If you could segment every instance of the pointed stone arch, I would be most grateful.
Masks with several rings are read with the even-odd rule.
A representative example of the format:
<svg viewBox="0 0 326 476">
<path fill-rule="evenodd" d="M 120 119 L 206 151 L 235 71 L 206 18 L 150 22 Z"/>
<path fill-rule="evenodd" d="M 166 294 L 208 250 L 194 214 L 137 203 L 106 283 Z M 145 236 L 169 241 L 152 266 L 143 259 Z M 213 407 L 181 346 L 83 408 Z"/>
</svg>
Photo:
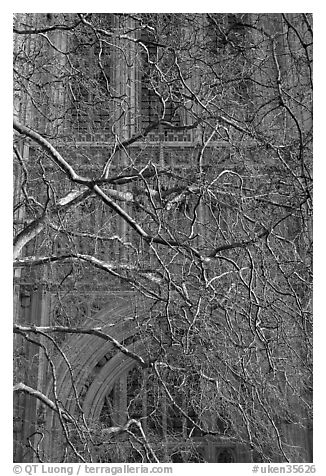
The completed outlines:
<svg viewBox="0 0 326 476">
<path fill-rule="evenodd" d="M 55 363 L 57 397 L 67 412 L 74 415 L 78 407 L 77 396 L 85 418 L 87 422 L 98 421 L 104 401 L 105 396 L 121 375 L 125 374 L 135 366 L 135 360 L 122 353 L 110 341 L 104 341 L 97 336 L 86 334 L 72 334 L 61 348 L 66 358 L 59 357 Z M 141 295 L 130 292 L 120 292 L 114 293 L 105 307 L 91 318 L 86 319 L 81 327 L 88 329 L 99 328 L 137 354 L 145 359 L 148 354 L 142 338 L 138 335 L 139 329 L 137 324 L 145 318 L 149 318 L 154 306 L 153 301 Z M 52 410 L 47 410 L 46 429 L 46 437 L 44 441 L 44 451 L 49 461 L 59 461 L 63 450 L 63 439 L 57 436 L 61 433 L 58 416 Z M 47 394 L 53 397 L 53 381 L 48 385 Z"/>
</svg>

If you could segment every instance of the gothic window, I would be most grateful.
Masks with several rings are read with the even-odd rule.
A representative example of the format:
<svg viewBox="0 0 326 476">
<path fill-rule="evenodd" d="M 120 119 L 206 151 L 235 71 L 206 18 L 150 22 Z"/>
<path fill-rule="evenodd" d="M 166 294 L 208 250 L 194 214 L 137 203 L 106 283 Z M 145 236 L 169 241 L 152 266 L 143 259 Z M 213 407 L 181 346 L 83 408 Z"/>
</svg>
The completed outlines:
<svg viewBox="0 0 326 476">
<path fill-rule="evenodd" d="M 142 87 L 141 94 L 141 114 L 142 124 L 144 128 L 155 122 L 159 119 L 160 106 L 159 99 L 154 90 L 147 81 L 146 75 L 143 75 Z"/>
<path fill-rule="evenodd" d="M 126 418 L 132 418 L 140 421 L 144 430 L 155 441 L 163 438 L 173 461 L 181 457 L 184 462 L 199 462 L 203 460 L 204 451 L 196 441 L 196 438 L 192 441 L 191 445 L 184 448 L 176 448 L 174 452 L 171 446 L 177 437 L 201 437 L 194 427 L 171 403 L 157 381 L 156 377 L 136 366 L 125 375 L 120 376 L 105 399 L 100 418 L 101 424 L 108 426 L 121 422 L 120 416 L 124 414 Z M 195 411 L 188 403 L 186 393 L 179 391 L 180 379 L 171 377 L 169 387 L 175 402 L 183 408 L 188 408 L 187 412 L 194 421 L 198 419 Z M 121 379 L 126 382 L 125 388 L 121 388 Z"/>
</svg>

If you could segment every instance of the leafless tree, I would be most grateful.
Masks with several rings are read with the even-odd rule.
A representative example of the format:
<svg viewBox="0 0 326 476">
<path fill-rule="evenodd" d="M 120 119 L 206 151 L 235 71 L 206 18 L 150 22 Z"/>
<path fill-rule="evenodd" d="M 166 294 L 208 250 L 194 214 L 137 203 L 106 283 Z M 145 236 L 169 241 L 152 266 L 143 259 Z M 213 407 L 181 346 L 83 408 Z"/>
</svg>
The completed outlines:
<svg viewBox="0 0 326 476">
<path fill-rule="evenodd" d="M 243 445 L 256 461 L 296 461 L 300 456 L 300 435 L 311 429 L 312 419 L 312 231 L 312 28 L 310 14 L 28 14 L 15 18 L 14 79 L 15 88 L 14 149 L 15 201 L 14 215 L 15 289 L 21 295 L 29 282 L 48 298 L 47 320 L 17 318 L 14 329 L 17 341 L 15 393 L 26 393 L 58 416 L 66 443 L 62 461 L 200 461 L 205 459 L 197 442 L 207 434 L 225 443 Z M 74 369 L 64 346 L 67 341 L 87 334 L 109 343 L 133 362 L 126 420 L 117 424 L 110 416 L 110 396 L 98 422 L 83 418 L 82 399 L 76 388 L 76 413 L 71 415 L 58 395 L 56 369 L 60 358 L 70 370 L 74 386 Z M 135 319 L 138 337 L 145 345 L 142 351 L 110 335 L 109 329 L 85 324 L 105 302 L 105 293 L 123 289 L 145 297 L 148 309 Z M 26 376 L 36 350 L 45 360 L 52 389 L 50 395 Z M 47 459 L 42 452 L 43 425 L 36 425 L 36 433 L 27 440 L 38 460 Z M 147 397 L 146 419 L 141 412 L 144 393 Z"/>
</svg>

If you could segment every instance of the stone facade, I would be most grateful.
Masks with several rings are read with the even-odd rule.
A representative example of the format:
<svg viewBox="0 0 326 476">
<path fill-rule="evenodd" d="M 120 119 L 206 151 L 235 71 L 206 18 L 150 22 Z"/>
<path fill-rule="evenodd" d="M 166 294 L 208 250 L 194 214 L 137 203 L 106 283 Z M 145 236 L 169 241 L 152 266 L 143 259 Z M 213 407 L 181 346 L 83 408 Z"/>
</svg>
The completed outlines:
<svg viewBox="0 0 326 476">
<path fill-rule="evenodd" d="M 200 408 L 193 409 L 185 400 L 179 404 L 211 432 L 221 429 L 220 436 L 200 434 L 185 416 L 176 414 L 154 378 L 123 351 L 117 351 L 114 340 L 142 359 L 157 351 L 157 342 L 150 341 L 147 320 L 158 319 L 163 310 L 143 293 L 136 293 L 132 283 L 75 263 L 66 262 L 57 267 L 52 266 L 16 268 L 15 273 L 15 324 L 27 326 L 70 326 L 88 329 L 100 328 L 113 338 L 103 343 L 93 334 L 59 336 L 48 359 L 44 351 L 49 343 L 44 335 L 33 341 L 33 335 L 15 334 L 15 381 L 24 382 L 61 404 L 66 415 L 78 415 L 75 431 L 82 420 L 93 427 L 95 438 L 108 427 L 126 425 L 128 413 L 143 422 L 143 430 L 150 435 L 151 443 L 161 461 L 188 462 L 255 462 L 259 457 L 246 442 L 227 439 L 222 420 L 209 409 L 211 394 L 208 390 Z M 147 67 L 161 51 L 147 31 L 147 36 L 136 29 L 133 16 L 120 19 L 114 15 L 101 15 L 99 28 L 110 28 L 114 33 L 110 41 L 101 43 L 101 56 L 95 43 L 82 68 L 89 73 L 89 84 L 75 83 L 72 75 L 69 94 L 65 79 L 47 89 L 47 97 L 42 103 L 48 117 L 43 117 L 29 92 L 18 88 L 15 92 L 15 116 L 22 122 L 48 137 L 62 154 L 68 157 L 78 174 L 96 178 L 103 169 L 105 157 L 114 156 L 114 162 L 107 161 L 106 177 L 116 177 L 116 182 L 132 172 L 131 164 L 138 170 L 169 169 L 174 175 L 161 181 L 160 186 L 170 189 L 186 182 L 190 188 L 195 186 L 192 166 L 201 153 L 200 171 L 207 183 L 227 170 L 244 179 L 241 187 L 256 188 L 257 181 L 282 180 L 277 159 L 268 153 L 264 144 L 257 147 L 257 136 L 244 137 L 240 127 L 232 132 L 232 137 L 217 135 L 203 147 L 201 127 L 190 127 L 201 105 L 172 109 L 178 102 L 178 91 L 173 84 L 165 105 L 167 112 L 160 124 L 136 140 L 129 140 L 156 121 L 161 104 L 155 91 L 157 77 Z M 18 257 L 34 255 L 39 251 L 65 254 L 74 246 L 80 252 L 109 262 L 117 258 L 127 267 L 137 249 L 145 274 L 155 258 L 149 246 L 113 212 L 90 197 L 70 213 L 56 215 L 50 237 L 43 230 L 25 245 Z M 47 461 L 60 462 L 64 451 L 62 418 L 28 393 L 15 394 L 14 457 L 15 462 Z M 55 182 L 55 202 L 71 191 L 71 184 L 54 164 L 45 163 L 30 139 L 19 138 L 18 147 L 34 181 L 29 189 L 42 201 Z M 69 49 L 74 37 L 59 29 L 49 35 L 49 63 L 39 74 L 47 74 L 52 78 L 65 77 L 67 66 L 61 52 Z M 143 461 L 142 457 L 123 436 L 93 449 L 96 460 L 102 462 Z M 202 251 L 217 240 L 209 204 L 198 206 L 199 219 L 193 226 L 194 243 Z M 18 166 L 15 174 L 16 236 L 33 219 L 35 211 L 31 206 L 18 207 L 23 198 L 25 175 L 23 168 Z M 312 461 L 311 430 L 297 431 L 295 422 L 280 423 L 280 432 L 287 441 L 300 446 L 302 461 Z M 67 20 L 60 14 L 48 19 L 45 14 L 16 15 L 16 29 L 39 28 L 45 24 L 52 26 Z M 18 33 L 14 49 L 18 58 L 33 56 L 39 47 L 39 35 L 24 36 Z M 125 211 L 134 212 L 137 197 L 139 223 L 151 231 L 146 215 L 141 213 L 143 181 L 141 177 L 134 183 L 132 200 L 125 202 Z M 267 16 L 260 22 L 247 16 L 241 20 L 260 26 L 251 35 L 258 35 L 262 26 L 274 33 L 280 30 L 281 16 Z M 243 80 L 241 101 L 249 105 L 240 109 L 250 115 L 251 100 L 262 101 L 259 86 L 248 92 Z M 202 75 L 199 67 L 188 75 L 187 84 L 199 92 Z M 232 26 L 235 19 L 231 15 L 224 19 L 233 35 L 231 44 L 236 43 L 242 29 Z M 173 19 L 186 38 L 192 31 L 185 29 L 181 16 Z M 60 220 L 76 223 L 68 233 L 61 233 Z M 162 340 L 167 339 L 165 326 L 159 323 L 155 329 Z M 236 216 L 227 203 L 223 210 L 231 223 Z M 147 45 L 147 57 L 137 51 L 139 41 Z M 257 84 L 265 79 L 266 71 L 254 72 Z M 119 100 L 119 107 L 105 107 L 105 89 L 112 105 Z M 203 24 L 202 31 L 206 32 L 206 17 L 198 15 L 196 22 Z M 194 206 L 185 200 L 183 217 Z M 49 377 L 52 365 L 55 369 L 56 386 Z M 279 135 L 280 124 L 270 121 L 270 132 L 276 127 Z M 94 57 L 102 58 L 92 74 Z M 263 124 L 265 120 L 263 107 L 257 107 Z M 161 26 L 163 35 L 169 35 L 168 26 Z M 48 188 L 44 188 L 44 177 L 49 177 Z M 127 186 L 116 191 L 131 193 Z M 309 128 L 309 116 L 301 120 Z M 209 34 L 212 42 L 223 41 Z M 206 385 L 198 380 L 193 388 Z M 97 80 L 98 65 L 103 75 Z M 49 222 L 54 209 L 48 209 Z M 121 247 L 121 240 L 131 245 Z M 80 449 L 75 442 L 75 456 Z M 172 220 L 186 219 L 175 215 Z M 164 206 L 175 206 L 173 200 Z M 29 69 L 26 63 L 18 66 Z M 233 95 L 241 94 L 234 88 Z"/>
</svg>

